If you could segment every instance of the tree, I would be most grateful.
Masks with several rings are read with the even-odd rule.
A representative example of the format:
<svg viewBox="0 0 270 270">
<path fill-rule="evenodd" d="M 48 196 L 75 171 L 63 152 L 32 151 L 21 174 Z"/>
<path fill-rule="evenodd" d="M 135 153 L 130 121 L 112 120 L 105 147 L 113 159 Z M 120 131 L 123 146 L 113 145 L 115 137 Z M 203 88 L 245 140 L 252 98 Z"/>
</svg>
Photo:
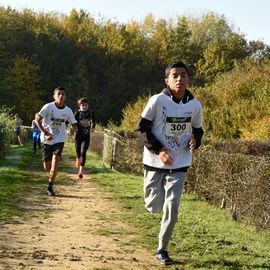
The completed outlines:
<svg viewBox="0 0 270 270">
<path fill-rule="evenodd" d="M 258 40 L 256 41 L 250 41 L 249 44 L 249 52 L 252 58 L 257 59 L 270 58 L 270 45 L 267 45 L 263 42 Z"/>
<path fill-rule="evenodd" d="M 189 59 L 190 55 L 190 40 L 192 33 L 190 29 L 189 30 L 188 19 L 185 17 L 179 17 L 177 23 L 176 27 L 170 29 L 169 39 L 168 46 L 169 54 L 171 55 L 170 60 L 178 59 L 183 61 L 187 63 L 190 63 Z"/>
<path fill-rule="evenodd" d="M 34 116 L 35 112 L 37 112 L 41 107 L 42 103 L 41 99 L 42 91 L 39 86 L 40 77 L 39 72 L 39 66 L 32 64 L 26 57 L 18 56 L 14 60 L 13 64 L 8 70 L 6 79 L 12 86 L 12 90 L 15 95 L 14 105 L 15 105 L 17 111 L 24 120 L 29 122 Z"/>
<path fill-rule="evenodd" d="M 234 69 L 228 72 L 218 76 L 213 84 L 201 89 L 196 90 L 196 94 L 202 102 L 204 108 L 204 125 L 206 128 L 206 134 L 211 137 L 215 138 L 224 139 L 269 139 L 269 129 L 268 122 L 270 111 L 269 107 L 270 87 L 270 64 L 269 60 L 259 61 L 253 61 L 251 58 L 246 60 L 236 63 Z"/>
<path fill-rule="evenodd" d="M 190 18 L 189 23 L 192 34 L 191 38 L 193 46 L 197 50 L 196 63 L 196 75 L 199 79 L 201 77 L 206 82 L 212 82 L 218 74 L 231 70 L 234 66 L 235 61 L 244 59 L 250 55 L 248 46 L 243 34 L 235 32 L 232 27 L 226 20 L 225 16 L 216 14 L 212 12 L 209 12 L 198 18 Z"/>
<path fill-rule="evenodd" d="M 243 59 L 249 55 L 248 51 L 247 44 L 243 37 L 235 33 L 228 33 L 226 39 L 215 39 L 211 42 L 210 42 L 208 46 L 204 52 L 204 57 L 198 61 L 198 74 L 203 76 L 208 82 L 212 82 L 217 75 L 228 71 L 233 69 L 235 61 Z"/>
</svg>

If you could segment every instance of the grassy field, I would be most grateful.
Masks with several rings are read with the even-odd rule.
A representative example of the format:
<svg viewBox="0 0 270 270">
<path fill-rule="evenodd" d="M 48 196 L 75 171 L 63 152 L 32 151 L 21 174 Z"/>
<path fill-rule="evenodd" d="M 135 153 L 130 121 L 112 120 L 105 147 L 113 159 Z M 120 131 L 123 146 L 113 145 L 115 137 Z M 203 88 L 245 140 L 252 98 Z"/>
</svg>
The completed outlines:
<svg viewBox="0 0 270 270">
<path fill-rule="evenodd" d="M 22 147 L 15 145 L 12 148 L 11 152 L 4 160 L 0 160 L 0 220 L 5 220 L 15 215 L 24 215 L 23 211 L 20 207 L 20 201 L 22 201 L 28 197 L 33 195 L 39 197 L 41 201 L 47 199 L 46 193 L 48 173 L 44 171 L 42 164 L 41 151 L 40 149 L 36 154 L 32 154 L 33 150 L 31 144 L 26 144 Z M 62 163 L 56 182 L 68 184 L 72 183 L 68 178 L 65 170 L 66 166 Z"/>
<path fill-rule="evenodd" d="M 6 219 L 13 215 L 18 215 L 23 214 L 18 206 L 18 202 L 27 194 L 30 187 L 38 187 L 42 184 L 42 179 L 38 178 L 35 181 L 35 177 L 30 177 L 32 172 L 28 170 L 30 168 L 30 164 L 35 162 L 31 154 L 30 147 L 25 147 L 13 146 L 10 155 L 4 160 L 0 161 L 0 220 Z"/>
<path fill-rule="evenodd" d="M 270 269 L 270 236 L 269 232 L 258 232 L 253 228 L 246 226 L 242 223 L 233 221 L 228 213 L 197 199 L 196 197 L 185 194 L 182 199 L 180 210 L 179 220 L 175 228 L 173 237 L 169 248 L 170 252 L 180 258 L 179 263 L 184 265 L 184 269 Z M 151 215 L 143 208 L 143 182 L 142 177 L 113 172 L 102 172 L 102 165 L 99 160 L 92 156 L 92 164 L 90 164 L 92 179 L 105 189 L 112 191 L 114 199 L 119 200 L 124 211 L 124 215 L 121 218 L 134 225 L 137 229 L 138 236 L 136 240 L 138 245 L 154 250 L 157 245 L 157 236 L 159 229 L 160 215 Z M 172 266 L 172 269 L 183 269 L 178 266 Z"/>
<path fill-rule="evenodd" d="M 179 219 L 174 231 L 173 238 L 170 243 L 169 250 L 173 258 L 177 258 L 177 263 L 171 266 L 170 269 L 270 269 L 270 231 L 259 231 L 242 223 L 233 221 L 227 212 L 199 200 L 193 196 L 184 194 L 181 203 Z M 141 177 L 111 171 L 103 167 L 101 160 L 91 152 L 88 156 L 86 165 L 87 171 L 91 176 L 91 181 L 110 194 L 109 198 L 119 203 L 122 212 L 111 214 L 111 218 L 118 219 L 130 224 L 130 234 L 135 236 L 130 245 L 146 248 L 154 254 L 157 243 L 157 237 L 161 215 L 151 215 L 143 208 L 143 181 Z M 32 192 L 43 194 L 46 187 L 46 174 L 42 171 L 40 158 L 32 155 L 30 146 L 20 148 L 15 147 L 5 161 L 1 162 L 0 177 L 1 219 L 6 219 L 15 214 L 23 214 L 16 205 L 16 201 L 22 199 L 31 186 Z M 69 184 L 66 174 L 67 165 L 62 163 L 58 179 L 64 184 Z M 64 154 L 75 160 L 73 145 L 68 144 Z M 108 231 L 96 230 L 101 234 L 114 234 L 116 229 L 112 228 Z M 32 168 L 41 168 L 34 171 L 28 171 Z M 41 195 L 42 200 L 46 195 Z"/>
</svg>

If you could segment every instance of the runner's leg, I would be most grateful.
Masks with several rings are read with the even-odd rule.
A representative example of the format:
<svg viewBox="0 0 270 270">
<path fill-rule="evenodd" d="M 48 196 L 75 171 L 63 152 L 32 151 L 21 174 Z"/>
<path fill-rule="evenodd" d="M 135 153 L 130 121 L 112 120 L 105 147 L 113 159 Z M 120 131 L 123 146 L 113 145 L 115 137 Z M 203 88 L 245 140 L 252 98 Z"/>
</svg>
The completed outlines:
<svg viewBox="0 0 270 270">
<path fill-rule="evenodd" d="M 80 160 L 79 177 L 82 178 L 83 176 L 83 167 L 85 166 L 87 150 L 88 150 L 90 142 L 90 137 L 89 137 L 87 138 L 86 138 L 82 141 L 81 146 L 81 156 Z"/>
<path fill-rule="evenodd" d="M 144 171 L 144 196 L 145 208 L 151 213 L 157 213 L 162 211 L 164 202 L 164 193 L 165 195 L 164 184 L 166 172 L 155 171 L 152 171 L 145 168 Z"/>
<path fill-rule="evenodd" d="M 37 139 L 34 135 L 33 140 L 33 152 L 36 153 L 36 151 Z"/>
<path fill-rule="evenodd" d="M 180 203 L 180 199 L 186 175 L 186 172 L 173 172 L 166 175 L 165 179 L 166 179 L 164 184 L 165 188 L 165 199 L 163 207 L 163 214 L 160 228 L 159 239 L 159 245 L 157 251 L 166 250 L 168 244 L 170 239 L 176 222 L 178 218 L 178 211 Z"/>
</svg>

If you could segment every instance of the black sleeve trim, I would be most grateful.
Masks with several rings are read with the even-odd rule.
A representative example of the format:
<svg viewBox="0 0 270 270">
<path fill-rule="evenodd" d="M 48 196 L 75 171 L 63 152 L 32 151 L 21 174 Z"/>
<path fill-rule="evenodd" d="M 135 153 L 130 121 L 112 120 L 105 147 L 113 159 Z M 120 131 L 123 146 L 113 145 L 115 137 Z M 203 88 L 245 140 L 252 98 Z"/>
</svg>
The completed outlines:
<svg viewBox="0 0 270 270">
<path fill-rule="evenodd" d="M 203 127 L 198 128 L 194 128 L 193 126 L 192 130 L 193 128 L 193 133 L 196 141 L 196 145 L 195 149 L 198 149 L 201 145 L 202 135 L 203 137 L 204 132 L 202 128 Z"/>
<path fill-rule="evenodd" d="M 159 141 L 154 135 L 151 131 L 152 125 L 153 122 L 147 119 L 143 118 L 141 118 L 139 122 L 135 131 L 137 132 L 138 136 L 141 140 L 146 148 L 150 151 L 154 153 L 158 154 L 162 147 L 163 147 L 161 143 Z"/>
<path fill-rule="evenodd" d="M 94 128 L 95 130 L 96 122 L 95 115 L 93 111 L 92 112 L 92 116 L 91 114 L 92 120 L 92 128 Z"/>
<path fill-rule="evenodd" d="M 76 111 L 74 116 L 76 121 L 78 122 L 75 123 L 78 128 L 79 124 L 79 111 Z"/>
</svg>

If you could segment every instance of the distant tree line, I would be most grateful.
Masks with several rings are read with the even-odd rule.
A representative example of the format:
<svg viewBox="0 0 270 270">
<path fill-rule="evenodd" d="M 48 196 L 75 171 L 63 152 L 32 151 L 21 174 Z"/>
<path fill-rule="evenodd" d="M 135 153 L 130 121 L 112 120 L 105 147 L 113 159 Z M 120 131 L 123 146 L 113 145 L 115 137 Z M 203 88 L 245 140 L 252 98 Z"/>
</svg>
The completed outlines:
<svg viewBox="0 0 270 270">
<path fill-rule="evenodd" d="M 28 124 L 42 104 L 52 100 L 52 90 L 60 84 L 68 89 L 68 104 L 75 110 L 77 98 L 84 95 L 89 98 L 99 121 L 102 125 L 106 125 L 109 121 L 120 124 L 123 117 L 122 113 L 127 104 L 134 102 L 141 96 L 152 94 L 158 91 L 164 86 L 163 77 L 163 71 L 166 64 L 174 59 L 180 59 L 188 64 L 191 76 L 191 87 L 198 89 L 211 89 L 210 93 L 201 90 L 200 94 L 205 93 L 202 98 L 212 96 L 211 101 L 205 100 L 207 114 L 211 109 L 220 117 L 219 113 L 225 118 L 230 116 L 218 111 L 214 101 L 216 93 L 221 92 L 225 89 L 217 85 L 224 85 L 221 76 L 228 72 L 240 67 L 242 62 L 257 62 L 264 61 L 270 57 L 270 46 L 261 41 L 247 41 L 244 34 L 235 31 L 229 24 L 224 16 L 209 12 L 199 17 L 181 16 L 174 20 L 155 19 L 150 13 L 143 22 L 131 21 L 127 23 L 120 23 L 116 21 L 103 19 L 96 19 L 84 10 L 72 10 L 69 15 L 53 13 L 36 13 L 27 9 L 20 12 L 9 8 L 0 7 L 0 106 L 14 107 L 16 111 Z M 215 131 L 212 125 L 217 125 L 212 120 L 206 125 L 215 135 Z M 231 103 L 238 102 L 232 96 Z M 218 101 L 217 106 L 225 106 Z M 245 118 L 246 122 L 253 116 Z M 238 131 L 232 130 L 232 134 Z"/>
</svg>

